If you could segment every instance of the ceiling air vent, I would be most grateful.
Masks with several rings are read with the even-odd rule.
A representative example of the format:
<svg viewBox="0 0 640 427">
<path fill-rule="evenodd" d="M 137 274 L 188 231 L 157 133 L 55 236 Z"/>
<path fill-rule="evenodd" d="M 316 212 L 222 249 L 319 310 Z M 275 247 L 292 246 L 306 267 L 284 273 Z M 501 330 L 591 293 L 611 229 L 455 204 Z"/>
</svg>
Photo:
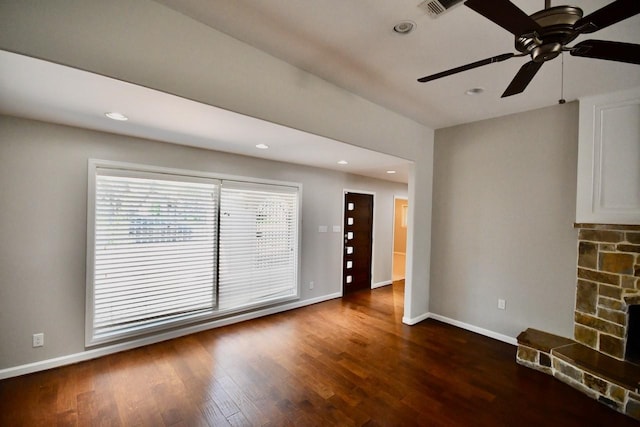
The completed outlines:
<svg viewBox="0 0 640 427">
<path fill-rule="evenodd" d="M 462 2 L 464 0 L 426 0 L 421 3 L 417 6 L 419 7 L 427 12 L 431 17 L 436 17 L 442 14 L 457 4 Z"/>
</svg>

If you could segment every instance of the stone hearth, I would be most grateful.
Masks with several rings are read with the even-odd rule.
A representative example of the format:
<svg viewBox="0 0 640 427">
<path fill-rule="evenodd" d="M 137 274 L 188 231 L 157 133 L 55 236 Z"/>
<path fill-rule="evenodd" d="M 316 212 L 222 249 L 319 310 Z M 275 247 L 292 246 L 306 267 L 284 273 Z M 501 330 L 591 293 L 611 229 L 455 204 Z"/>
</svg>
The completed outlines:
<svg viewBox="0 0 640 427">
<path fill-rule="evenodd" d="M 625 359 L 625 350 L 629 337 L 629 307 L 640 304 L 640 225 L 575 224 L 579 230 L 576 299 L 574 315 L 574 340 L 531 329 L 526 330 L 518 336 L 517 362 L 551 375 L 620 412 L 640 421 L 640 366 Z"/>
<path fill-rule="evenodd" d="M 518 336 L 517 363 L 540 371 L 550 375 L 608 406 L 633 418 L 640 420 L 640 366 L 626 361 L 621 361 L 606 355 L 573 340 L 533 329 L 527 329 Z"/>
</svg>

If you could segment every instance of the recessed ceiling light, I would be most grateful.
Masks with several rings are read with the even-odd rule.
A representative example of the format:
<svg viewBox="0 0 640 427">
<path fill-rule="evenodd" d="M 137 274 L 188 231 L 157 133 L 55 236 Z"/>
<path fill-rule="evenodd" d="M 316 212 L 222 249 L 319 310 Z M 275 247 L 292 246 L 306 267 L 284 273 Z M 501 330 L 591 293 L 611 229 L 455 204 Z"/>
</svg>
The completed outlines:
<svg viewBox="0 0 640 427">
<path fill-rule="evenodd" d="M 480 87 L 475 87 L 477 88 L 472 88 L 466 91 L 465 94 L 471 96 L 482 94 L 484 91 L 484 89 Z"/>
<path fill-rule="evenodd" d="M 346 165 L 349 163 L 345 160 L 339 160 L 337 163 L 341 165 Z"/>
<path fill-rule="evenodd" d="M 394 174 L 397 172 L 394 170 L 387 170 L 386 173 L 389 174 Z"/>
<path fill-rule="evenodd" d="M 393 27 L 394 32 L 395 32 L 399 34 L 407 34 L 411 32 L 415 27 L 417 25 L 412 21 L 406 20 L 400 22 Z"/>
<path fill-rule="evenodd" d="M 269 147 L 268 145 L 264 144 L 260 143 L 262 144 L 257 144 L 255 147 L 259 149 L 268 149 Z"/>
<path fill-rule="evenodd" d="M 109 112 L 105 113 L 105 116 L 111 119 L 119 121 L 127 121 L 128 119 L 128 117 L 121 113 L 115 112 Z"/>
</svg>

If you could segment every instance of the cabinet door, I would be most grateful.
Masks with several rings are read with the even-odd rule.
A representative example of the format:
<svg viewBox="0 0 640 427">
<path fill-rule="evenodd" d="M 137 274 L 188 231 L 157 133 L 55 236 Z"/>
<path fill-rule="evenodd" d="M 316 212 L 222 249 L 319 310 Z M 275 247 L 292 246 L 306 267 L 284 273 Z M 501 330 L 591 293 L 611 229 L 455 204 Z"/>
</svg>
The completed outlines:
<svg viewBox="0 0 640 427">
<path fill-rule="evenodd" d="M 640 224 L 640 88 L 628 91 L 580 99 L 580 113 L 576 223 L 628 224 Z"/>
</svg>

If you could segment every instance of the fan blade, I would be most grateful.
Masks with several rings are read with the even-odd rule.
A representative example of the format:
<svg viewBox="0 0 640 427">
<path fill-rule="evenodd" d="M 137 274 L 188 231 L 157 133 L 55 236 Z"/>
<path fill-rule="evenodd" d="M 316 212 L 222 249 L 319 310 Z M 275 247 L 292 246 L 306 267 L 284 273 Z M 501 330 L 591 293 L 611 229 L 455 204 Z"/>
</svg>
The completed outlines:
<svg viewBox="0 0 640 427">
<path fill-rule="evenodd" d="M 468 0 L 464 4 L 513 34 L 517 37 L 525 34 L 529 34 L 535 31 L 539 31 L 543 28 L 524 12 L 508 0 Z"/>
<path fill-rule="evenodd" d="M 599 30 L 640 13 L 640 1 L 636 0 L 617 0 L 580 19 L 574 25 L 574 29 L 581 33 L 592 33 Z"/>
<path fill-rule="evenodd" d="M 500 62 L 511 58 L 515 55 L 512 53 L 507 53 L 478 61 L 458 67 L 431 75 L 423 77 L 418 79 L 418 82 L 427 82 L 461 72 L 469 70 L 475 68 L 493 63 Z"/>
<path fill-rule="evenodd" d="M 640 64 L 640 45 L 628 43 L 600 40 L 586 40 L 575 45 L 570 52 L 572 56 L 584 57 L 623 62 L 635 64 Z"/>
<path fill-rule="evenodd" d="M 539 70 L 543 64 L 543 62 L 536 62 L 530 61 L 522 66 L 508 87 L 502 95 L 502 98 L 514 95 L 523 92 L 528 85 Z"/>
</svg>

